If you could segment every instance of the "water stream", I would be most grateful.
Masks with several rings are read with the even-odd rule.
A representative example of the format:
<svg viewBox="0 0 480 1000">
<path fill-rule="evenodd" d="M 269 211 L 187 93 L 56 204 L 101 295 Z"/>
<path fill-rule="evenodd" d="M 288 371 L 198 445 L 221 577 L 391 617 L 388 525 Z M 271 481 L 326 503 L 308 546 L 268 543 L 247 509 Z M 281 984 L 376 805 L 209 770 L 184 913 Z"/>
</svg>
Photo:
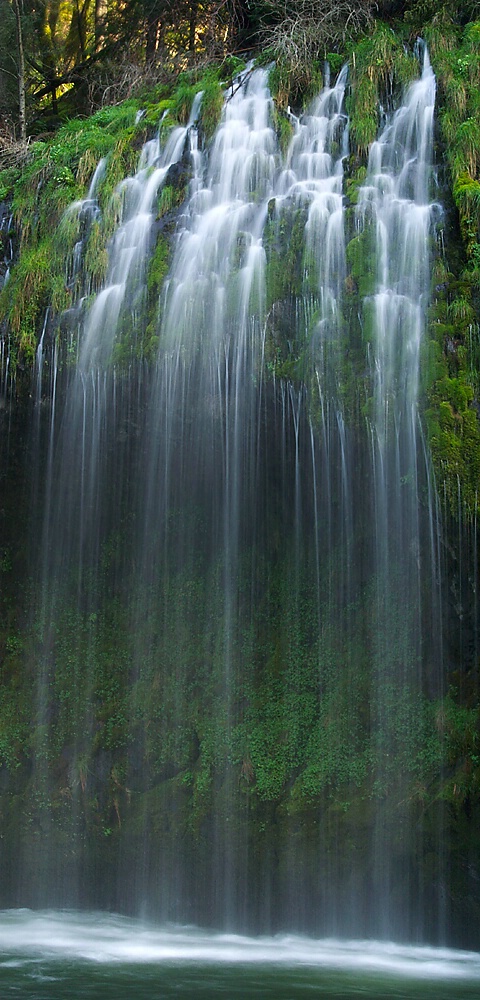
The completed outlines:
<svg viewBox="0 0 480 1000">
<path fill-rule="evenodd" d="M 434 78 L 426 52 L 421 73 L 373 146 L 355 209 L 345 199 L 349 149 L 345 69 L 294 124 L 289 149 L 281 154 L 266 70 L 249 68 L 225 101 L 223 116 L 209 150 L 198 146 L 198 96 L 187 125 L 145 145 L 136 171 L 117 188 L 118 224 L 109 243 L 106 280 L 96 292 L 85 273 L 82 237 L 69 262 L 69 280 L 79 294 L 66 318 L 68 350 L 55 348 L 47 368 L 41 339 L 32 452 L 32 647 L 36 752 L 16 871 L 9 870 L 10 897 L 23 905 L 93 907 L 249 933 L 292 930 L 314 934 L 317 940 L 196 938 L 197 932 L 178 932 L 131 931 L 147 963 L 162 957 L 240 964 L 251 989 L 252 964 L 285 963 L 314 988 L 319 964 L 329 969 L 330 995 L 351 995 L 333 982 L 339 965 L 371 976 L 386 962 L 386 975 L 454 977 L 455 968 L 477 970 L 477 959 L 317 941 L 327 935 L 442 942 L 448 925 L 442 845 L 445 819 L 440 803 L 424 811 L 429 761 L 425 755 L 431 697 L 442 688 L 437 509 L 432 475 L 418 415 L 421 356 L 429 291 L 429 244 L 440 209 L 431 200 Z M 75 946 L 72 961 L 114 962 L 109 923 L 105 953 L 90 955 L 96 918 L 65 917 L 77 942 L 88 936 L 88 954 Z M 168 273 L 151 321 L 149 265 L 166 232 L 171 249 Z M 159 192 L 173 183 L 176 168 L 188 179 L 175 222 L 158 218 Z M 100 164 L 85 199 L 69 209 L 82 215 L 84 235 L 97 217 Z M 14 917 L 33 936 L 60 917 Z M 6 923 L 1 929 L 6 955 L 17 953 Z M 57 983 L 54 954 L 42 958 L 42 968 Z M 134 962 L 122 929 L 119 954 Z M 59 952 L 70 962 L 68 936 L 60 938 Z M 267 984 L 256 995 L 284 995 Z"/>
<path fill-rule="evenodd" d="M 305 996 L 346 998 L 363 995 L 411 1000 L 428 997 L 449 1000 L 479 996 L 480 956 L 472 952 L 399 945 L 372 941 L 318 940 L 294 935 L 254 938 L 231 934 L 209 934 L 192 927 L 172 927 L 165 929 L 113 915 L 47 911 L 35 913 L 23 910 L 0 914 L 0 968 L 3 996 L 43 1000 L 54 1000 L 68 996 L 75 1000 L 138 996 L 155 1000 L 175 997 L 205 1000 L 209 997 L 275 997 L 296 1000 Z"/>
</svg>

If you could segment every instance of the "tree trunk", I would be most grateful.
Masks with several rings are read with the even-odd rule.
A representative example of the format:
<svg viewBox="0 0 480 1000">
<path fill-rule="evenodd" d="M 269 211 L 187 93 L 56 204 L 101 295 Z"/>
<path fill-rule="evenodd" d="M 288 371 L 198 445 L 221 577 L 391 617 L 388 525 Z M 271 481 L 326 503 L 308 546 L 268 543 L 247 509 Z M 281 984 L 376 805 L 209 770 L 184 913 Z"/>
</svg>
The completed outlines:
<svg viewBox="0 0 480 1000">
<path fill-rule="evenodd" d="M 76 0 L 75 7 L 75 17 L 77 30 L 79 49 L 82 63 L 85 59 L 86 55 L 86 46 L 85 15 L 85 7 L 81 8 L 78 0 Z"/>
<path fill-rule="evenodd" d="M 146 29 L 146 39 L 145 56 L 147 64 L 153 62 L 157 49 L 160 20 L 160 16 L 150 16 L 147 22 Z"/>
<path fill-rule="evenodd" d="M 105 0 L 95 0 L 94 13 L 94 26 L 95 48 L 96 53 L 100 48 L 104 40 L 105 30 L 105 24 L 106 4 Z"/>
<path fill-rule="evenodd" d="M 198 0 L 191 0 L 190 8 L 189 29 L 189 49 L 190 57 L 193 61 L 195 54 L 195 40 L 197 23 L 198 7 Z"/>
<path fill-rule="evenodd" d="M 23 143 L 26 143 L 26 115 L 25 92 L 25 63 L 23 41 L 23 36 L 19 0 L 12 0 L 15 15 L 17 40 L 18 67 L 17 71 L 18 85 L 19 120 L 20 134 L 20 138 Z"/>
<path fill-rule="evenodd" d="M 55 83 L 51 82 L 49 86 L 50 86 L 51 99 L 52 105 L 52 114 L 57 117 L 58 113 L 57 90 Z"/>
</svg>

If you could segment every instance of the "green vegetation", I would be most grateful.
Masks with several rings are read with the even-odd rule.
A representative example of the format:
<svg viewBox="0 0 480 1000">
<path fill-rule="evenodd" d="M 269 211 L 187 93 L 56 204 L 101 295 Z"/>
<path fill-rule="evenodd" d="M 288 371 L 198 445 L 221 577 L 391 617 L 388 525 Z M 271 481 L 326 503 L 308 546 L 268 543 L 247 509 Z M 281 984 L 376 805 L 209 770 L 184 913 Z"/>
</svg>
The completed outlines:
<svg viewBox="0 0 480 1000">
<path fill-rule="evenodd" d="M 286 114 L 280 111 L 276 113 L 275 122 L 275 126 L 280 149 L 283 155 L 285 156 L 294 134 L 294 130 L 293 125 L 290 119 Z"/>
<path fill-rule="evenodd" d="M 480 36 L 480 24 L 470 22 L 463 30 L 449 17 L 441 12 L 433 17 L 425 32 L 438 81 L 440 106 L 441 152 L 447 161 L 453 201 L 458 215 L 460 239 L 447 247 L 446 259 L 435 261 L 432 283 L 432 306 L 430 312 L 430 348 L 426 349 L 425 361 L 427 376 L 425 392 L 427 398 L 426 421 L 439 488 L 451 515 L 469 520 L 477 516 L 478 500 L 480 429 L 477 410 L 480 389 L 478 359 L 479 352 L 480 264 L 480 187 L 478 181 L 480 162 L 480 105 L 478 99 L 480 83 L 480 61 L 477 42 Z"/>
<path fill-rule="evenodd" d="M 129 99 L 116 106 L 106 106 L 87 119 L 75 118 L 62 125 L 51 139 L 32 143 L 26 164 L 0 169 L 0 191 L 11 198 L 17 230 L 20 234 L 20 258 L 5 289 L 0 294 L 0 322 L 6 319 L 14 339 L 11 352 L 11 374 L 19 362 L 32 364 L 46 309 L 50 305 L 50 321 L 55 324 L 62 311 L 71 305 L 86 286 L 89 293 L 98 291 L 105 279 L 108 267 L 108 242 L 121 218 L 122 208 L 121 181 L 135 172 L 141 146 L 147 137 L 154 134 L 161 124 L 164 143 L 171 128 L 187 122 L 195 94 L 203 90 L 200 120 L 204 142 L 209 141 L 218 123 L 223 103 L 223 93 L 219 80 L 226 68 L 223 63 L 203 73 L 183 73 L 166 98 L 164 85 L 144 95 L 147 112 L 140 117 L 140 99 Z M 80 233 L 79 208 L 101 158 L 107 161 L 96 191 L 100 213 L 91 224 L 86 237 L 81 274 L 77 274 L 75 287 L 67 287 L 67 267 Z M 174 212 L 185 198 L 187 173 L 173 184 L 168 184 L 160 190 L 157 217 L 161 218 Z M 155 293 L 157 300 L 160 290 L 158 265 L 153 261 L 153 271 L 157 275 Z M 117 364 L 124 354 L 116 351 Z M 169 257 L 162 249 L 163 259 Z"/>
<path fill-rule="evenodd" d="M 32 145 L 27 163 L 14 172 L 11 168 L 0 173 L 0 184 L 8 182 L 13 192 L 12 203 L 16 224 L 21 236 L 21 253 L 10 279 L 0 295 L 0 316 L 8 320 L 16 341 L 16 346 L 11 359 L 32 362 L 46 307 L 50 305 L 54 314 L 59 314 L 71 303 L 71 290 L 67 288 L 66 263 L 79 235 L 79 217 L 75 209 L 67 211 L 74 202 L 85 195 L 87 184 L 99 159 L 110 154 L 118 175 L 123 176 L 133 157 L 126 158 L 125 132 L 133 141 L 136 104 L 130 101 L 120 107 L 104 109 L 86 121 L 74 120 L 63 126 L 49 142 L 37 142 Z M 98 286 L 105 273 L 107 263 L 105 246 L 106 236 L 99 223 L 91 228 L 85 263 Z M 112 185 L 111 171 L 107 169 L 100 199 L 107 199 Z"/>
<path fill-rule="evenodd" d="M 349 111 L 352 120 L 350 134 L 353 149 L 361 156 L 366 156 L 370 145 L 378 133 L 378 112 L 379 104 L 389 102 L 395 103 L 407 84 L 418 76 L 418 62 L 411 51 L 406 50 L 401 37 L 393 31 L 391 27 L 378 21 L 372 33 L 360 39 L 353 49 L 350 61 L 352 89 L 349 105 Z"/>
<path fill-rule="evenodd" d="M 374 810 L 381 806 L 392 831 L 413 814 L 426 838 L 440 809 L 445 809 L 455 833 L 480 812 L 478 667 L 473 624 L 464 645 L 453 640 L 445 656 L 451 671 L 443 694 L 426 650 L 427 677 L 418 677 L 418 649 L 392 631 L 382 637 L 381 656 L 370 631 L 374 590 L 368 559 L 354 598 L 347 608 L 332 583 L 340 572 L 334 547 L 314 569 L 309 551 L 315 529 L 301 542 L 274 512 L 275 553 L 243 551 L 238 572 L 238 609 L 227 608 L 221 568 L 188 554 L 184 568 L 164 567 L 164 577 L 139 597 L 136 539 L 131 523 L 102 547 L 91 606 L 65 591 L 52 622 L 33 621 L 25 613 L 35 602 L 9 579 L 15 575 L 26 589 L 15 500 L 10 500 L 14 545 L 1 550 L 0 572 L 6 583 L 0 627 L 0 763 L 18 791 L 7 806 L 23 836 L 42 829 L 41 816 L 53 809 L 58 842 L 68 841 L 72 813 L 81 817 L 91 841 L 111 843 L 125 825 L 137 835 L 145 819 L 157 834 L 168 812 L 172 838 L 200 837 L 213 807 L 225 810 L 237 833 L 248 808 L 251 850 L 269 837 L 267 817 L 289 830 L 297 822 L 310 832 L 319 815 L 330 818 L 335 832 L 351 822 L 366 840 L 371 835 Z M 378 103 L 394 104 L 419 68 L 408 38 L 411 26 L 422 20 L 439 84 L 438 164 L 445 159 L 449 176 L 439 173 L 439 201 L 446 201 L 446 252 L 434 246 L 431 302 L 421 364 L 424 418 L 443 515 L 442 559 L 453 564 L 451 591 L 476 587 L 476 523 L 480 477 L 480 24 L 447 16 L 453 5 L 424 1 L 406 6 L 401 26 L 379 20 L 364 36 L 324 44 L 334 71 L 349 59 L 352 154 L 346 164 L 347 272 L 343 280 L 343 304 L 334 322 L 320 311 L 313 247 L 305 247 L 306 204 L 269 204 L 264 239 L 266 261 L 265 376 L 309 393 L 310 416 L 320 418 L 320 382 L 332 405 L 340 401 L 361 459 L 367 447 L 364 418 L 371 404 L 371 374 L 366 368 L 370 313 L 360 303 L 374 291 L 373 229 L 355 230 L 355 209 L 369 147 L 378 131 Z M 30 372 L 47 308 L 62 349 L 68 349 L 60 318 L 73 302 L 100 289 L 108 269 L 108 243 L 122 214 L 121 180 L 136 170 L 141 143 L 161 126 L 163 142 L 172 128 L 187 122 L 196 93 L 203 91 L 199 126 L 203 142 L 210 142 L 221 115 L 223 84 L 240 63 L 233 59 L 207 68 L 184 69 L 174 82 L 143 82 L 135 97 L 62 124 L 53 134 L 30 144 L 26 161 L 0 170 L 0 198 L 11 199 L 20 249 L 0 298 L 0 317 L 10 338 L 12 365 Z M 185 200 L 189 170 L 160 189 L 156 207 L 156 238 L 146 268 L 144 292 L 124 318 L 113 360 L 119 371 L 140 358 L 148 363 L 158 355 L 158 310 L 170 262 L 176 212 Z M 284 156 L 293 132 L 286 105 L 301 107 L 321 84 L 322 64 L 316 59 L 297 69 L 284 57 L 270 73 L 276 104 L 272 118 Z M 182 551 L 182 541 L 207 535 L 205 512 L 173 510 L 168 528 L 173 551 Z M 84 199 L 100 157 L 107 161 L 97 189 L 99 214 L 86 225 L 73 205 Z M 73 288 L 68 269 L 80 234 L 84 239 L 82 266 Z M 456 594 L 444 594 L 449 616 L 474 617 Z M 239 237 L 234 265 L 242 267 L 245 240 Z M 120 596 L 110 583 L 126 573 Z M 138 605 L 127 605 L 130 584 Z M 301 544 L 303 563 L 292 551 Z M 322 342 L 321 323 L 329 327 Z"/>
<path fill-rule="evenodd" d="M 229 687 L 225 684 L 226 606 L 216 570 L 208 577 L 187 572 L 170 575 L 168 593 L 145 593 L 134 609 L 135 639 L 132 635 L 132 611 L 115 598 L 96 602 L 96 612 L 81 611 L 64 596 L 53 623 L 38 623 L 20 639 L 11 632 L 3 659 L 0 707 L 0 759 L 5 769 L 23 783 L 33 759 L 36 767 L 23 807 L 24 837 L 43 809 L 60 816 L 71 802 L 95 840 L 117 836 L 122 829 L 157 828 L 159 803 L 166 795 L 175 806 L 169 814 L 175 837 L 200 836 L 203 822 L 213 808 L 222 810 L 217 790 L 226 784 L 230 789 L 225 805 L 231 822 L 238 826 L 247 800 L 252 837 L 270 803 L 281 814 L 309 825 L 313 813 L 352 816 L 360 846 L 378 806 L 386 809 L 385 821 L 393 827 L 407 821 L 413 808 L 421 828 L 439 801 L 461 814 L 479 794 L 478 706 L 458 703 L 456 690 L 430 700 L 414 682 L 404 683 L 398 671 L 396 641 L 389 643 L 390 654 L 379 666 L 380 678 L 372 677 L 371 653 L 362 636 L 373 590 L 348 609 L 335 608 L 334 620 L 325 616 L 319 624 L 315 587 L 305 574 L 299 596 L 292 586 L 295 565 L 284 555 L 270 580 L 262 579 L 262 597 L 250 620 L 237 621 Z M 33 655 L 39 669 L 34 691 L 28 670 Z M 43 785 L 44 766 L 55 779 Z M 110 547 L 103 564 L 120 554 Z M 250 582 L 240 580 L 242 602 Z"/>
<path fill-rule="evenodd" d="M 212 74 L 207 78 L 203 87 L 203 92 L 200 116 L 201 120 L 203 135 L 206 142 L 210 141 L 220 121 L 221 114 L 223 107 L 223 91 L 216 74 Z"/>
<path fill-rule="evenodd" d="M 313 60 L 299 67 L 295 67 L 290 61 L 284 61 L 277 59 L 269 74 L 269 84 L 279 110 L 284 113 L 289 105 L 301 110 L 305 110 L 309 103 L 321 90 L 323 83 L 322 69 L 318 60 Z M 270 52 L 272 59 L 275 53 Z"/>
</svg>

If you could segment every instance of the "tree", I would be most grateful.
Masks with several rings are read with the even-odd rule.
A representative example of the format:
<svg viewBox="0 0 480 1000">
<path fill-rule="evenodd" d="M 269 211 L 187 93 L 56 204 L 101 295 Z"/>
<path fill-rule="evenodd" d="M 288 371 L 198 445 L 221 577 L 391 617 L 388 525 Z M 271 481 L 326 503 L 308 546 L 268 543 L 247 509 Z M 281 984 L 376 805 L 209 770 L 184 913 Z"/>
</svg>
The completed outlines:
<svg viewBox="0 0 480 1000">
<path fill-rule="evenodd" d="M 351 35 L 365 29 L 372 20 L 378 5 L 372 0 L 324 0 L 321 4 L 316 0 L 285 0 L 279 4 L 271 0 L 263 0 L 262 30 L 261 34 L 265 45 L 274 49 L 277 58 L 289 65 L 291 71 L 309 64 L 312 60 L 324 55 L 326 49 L 344 40 L 347 35 Z"/>
<path fill-rule="evenodd" d="M 26 143 L 27 134 L 26 131 L 26 113 L 25 90 L 25 63 L 22 24 L 19 0 L 12 0 L 15 18 L 17 42 L 17 56 L 18 94 L 18 114 L 20 138 L 22 143 Z"/>
<path fill-rule="evenodd" d="M 16 135 L 17 139 L 24 144 L 26 140 L 26 74 L 25 67 L 24 34 L 22 18 L 21 0 L 0 0 L 0 115 L 3 120 L 10 123 L 9 127 L 12 135 Z"/>
</svg>

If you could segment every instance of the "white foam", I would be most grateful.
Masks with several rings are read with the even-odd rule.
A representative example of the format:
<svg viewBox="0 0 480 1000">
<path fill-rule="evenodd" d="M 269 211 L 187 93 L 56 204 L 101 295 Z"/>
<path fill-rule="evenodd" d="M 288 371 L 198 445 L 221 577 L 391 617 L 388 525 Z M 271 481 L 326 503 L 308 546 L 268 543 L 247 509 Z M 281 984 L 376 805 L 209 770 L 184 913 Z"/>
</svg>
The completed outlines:
<svg viewBox="0 0 480 1000">
<path fill-rule="evenodd" d="M 250 937 L 234 934 L 213 933 L 192 927 L 160 927 L 112 914 L 54 911 L 0 910 L 0 965 L 11 965 L 14 959 L 65 958 L 101 963 L 171 963 L 305 966 L 330 970 L 375 972 L 415 978 L 480 980 L 480 953 L 424 946 L 415 946 L 368 940 L 315 939 L 292 935 L 280 935 L 272 937 Z"/>
</svg>

